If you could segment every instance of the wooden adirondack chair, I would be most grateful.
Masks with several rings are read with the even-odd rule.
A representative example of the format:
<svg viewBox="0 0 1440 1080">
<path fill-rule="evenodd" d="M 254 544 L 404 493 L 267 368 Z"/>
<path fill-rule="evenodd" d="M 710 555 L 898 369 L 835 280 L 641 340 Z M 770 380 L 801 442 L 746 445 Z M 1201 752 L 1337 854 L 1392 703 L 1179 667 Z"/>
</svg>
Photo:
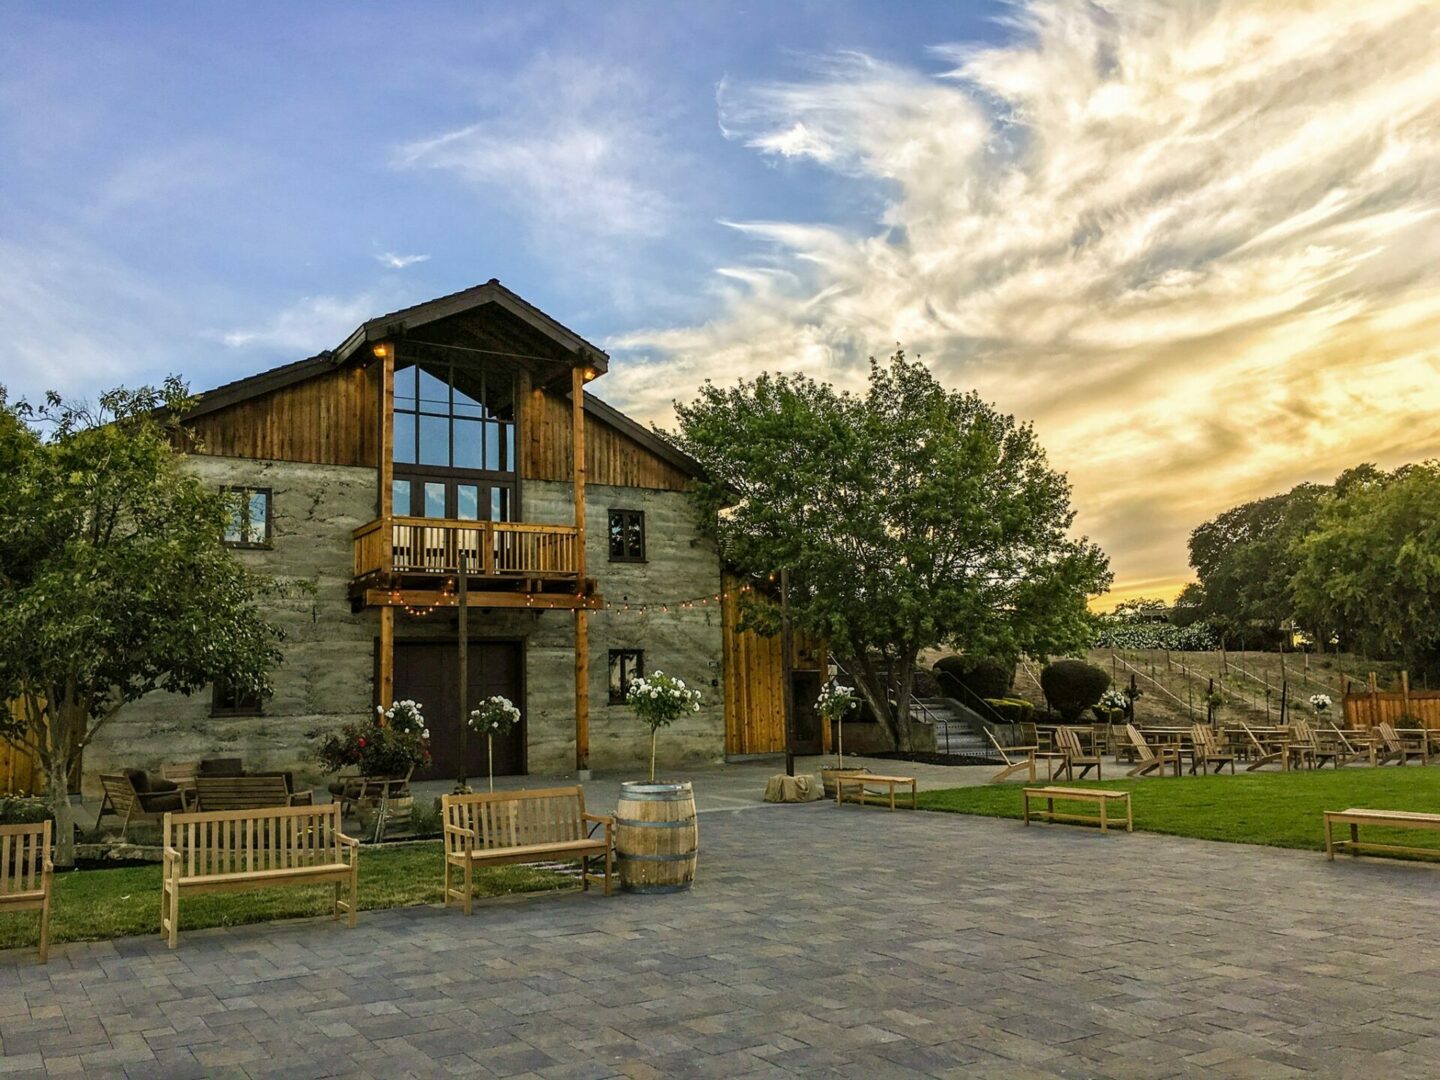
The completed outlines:
<svg viewBox="0 0 1440 1080">
<path fill-rule="evenodd" d="M 1097 771 L 1097 779 L 1103 779 L 1101 759 L 1098 750 L 1087 753 L 1082 747 L 1075 729 L 1060 726 L 1056 731 L 1056 743 L 1061 762 L 1059 769 L 1056 774 L 1063 772 L 1067 779 L 1076 780 L 1073 770 L 1075 766 L 1083 766 L 1079 779 L 1083 779 L 1092 767 Z"/>
<path fill-rule="evenodd" d="M 1198 723 L 1192 726 L 1192 739 L 1194 747 L 1190 772 L 1194 775 L 1198 770 L 1202 773 L 1206 772 L 1210 764 L 1214 762 L 1216 774 L 1220 773 L 1228 762 L 1232 775 L 1234 774 L 1236 755 L 1222 748 L 1214 730 L 1207 724 Z"/>
<path fill-rule="evenodd" d="M 1411 758 L 1418 759 L 1423 765 L 1428 765 L 1429 757 L 1428 737 L 1423 733 L 1418 737 L 1399 735 L 1389 722 L 1376 725 L 1371 729 L 1377 740 L 1373 753 L 1377 764 L 1382 764 L 1386 761 L 1393 760 L 1399 765 L 1406 765 Z"/>
<path fill-rule="evenodd" d="M 1291 720 L 1291 728 L 1295 747 L 1304 747 L 1303 753 L 1309 757 L 1314 768 L 1323 768 L 1325 761 L 1330 761 L 1336 769 L 1361 755 L 1337 728 L 1333 730 L 1338 739 L 1324 738 L 1312 728 L 1308 720 L 1302 717 Z"/>
<path fill-rule="evenodd" d="M 1278 763 L 1285 764 L 1287 742 L 1283 741 L 1277 744 L 1263 742 L 1248 725 L 1241 721 L 1240 726 L 1244 731 L 1255 756 L 1247 766 L 1247 771 L 1254 771 L 1268 764 Z"/>
<path fill-rule="evenodd" d="M 1169 747 L 1151 747 L 1133 724 L 1126 724 L 1125 729 L 1128 741 L 1138 756 L 1138 764 L 1128 772 L 1127 776 L 1143 776 L 1153 771 L 1164 777 L 1166 764 L 1173 764 L 1173 774 L 1178 778 L 1181 774 L 1181 756 L 1179 748 Z"/>
<path fill-rule="evenodd" d="M 1289 725 L 1289 736 L 1284 748 L 1285 755 L 1284 764 L 1286 770 L 1297 768 L 1318 768 L 1321 748 L 1313 730 L 1304 718 L 1292 719 Z"/>
<path fill-rule="evenodd" d="M 1041 757 L 1053 759 L 1059 755 L 1048 752 L 1040 752 L 1038 744 L 1030 745 L 1002 747 L 987 727 L 985 731 L 987 737 L 1004 763 L 1004 767 L 998 773 L 991 777 L 990 782 L 1001 782 L 1022 771 L 1027 772 L 1027 779 L 1032 782 L 1037 781 L 1036 758 Z M 1049 769 L 1052 780 L 1054 767 L 1052 762 Z"/>
<path fill-rule="evenodd" d="M 1354 760 L 1367 759 L 1372 766 L 1376 764 L 1373 751 L 1373 739 L 1364 741 L 1363 746 L 1354 742 L 1338 727 L 1332 721 L 1328 723 L 1329 731 L 1325 733 L 1326 741 L 1321 745 L 1334 746 L 1334 764 L 1337 769 L 1342 765 Z"/>
</svg>

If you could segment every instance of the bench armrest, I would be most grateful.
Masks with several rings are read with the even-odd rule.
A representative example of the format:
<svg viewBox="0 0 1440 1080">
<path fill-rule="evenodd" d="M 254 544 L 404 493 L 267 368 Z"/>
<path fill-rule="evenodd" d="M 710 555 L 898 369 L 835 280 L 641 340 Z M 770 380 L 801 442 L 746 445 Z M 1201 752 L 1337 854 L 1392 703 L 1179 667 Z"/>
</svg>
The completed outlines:
<svg viewBox="0 0 1440 1080">
<path fill-rule="evenodd" d="M 342 833 L 336 833 L 336 840 L 343 846 L 353 848 L 358 848 L 361 842 L 356 838 L 351 837 Z"/>
<path fill-rule="evenodd" d="M 455 836 L 464 839 L 464 850 L 467 854 L 473 851 L 479 839 L 476 830 L 464 828 L 460 826 L 446 823 L 443 827 L 443 833 L 445 837 Z M 447 846 L 447 856 L 449 851 Z"/>
<path fill-rule="evenodd" d="M 609 816 L 592 814 L 587 812 L 582 814 L 582 820 L 593 823 L 587 833 L 587 837 L 593 837 L 598 828 L 604 827 L 607 843 L 613 842 L 612 839 L 614 827 L 614 816 Z"/>
</svg>

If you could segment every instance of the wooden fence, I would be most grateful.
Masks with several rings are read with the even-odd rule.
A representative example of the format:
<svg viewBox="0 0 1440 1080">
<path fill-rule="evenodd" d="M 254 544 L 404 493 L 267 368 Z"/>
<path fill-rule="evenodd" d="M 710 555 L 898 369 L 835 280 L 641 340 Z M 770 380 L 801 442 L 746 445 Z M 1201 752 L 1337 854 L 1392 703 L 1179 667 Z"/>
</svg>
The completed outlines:
<svg viewBox="0 0 1440 1080">
<path fill-rule="evenodd" d="M 29 748 L 0 739 L 0 795 L 31 794 L 39 792 L 44 786 L 44 774 L 37 759 Z M 19 715 L 22 705 L 18 702 L 11 702 L 0 707 L 7 707 L 13 715 Z"/>
<path fill-rule="evenodd" d="M 1347 691 L 1342 698 L 1343 713 L 1346 726 L 1365 729 L 1381 723 L 1388 723 L 1396 727 L 1440 729 L 1440 690 L 1414 690 L 1409 687 L 1408 674 L 1401 672 L 1401 689 L 1385 691 L 1379 690 L 1374 673 L 1369 676 L 1368 685 L 1360 689 L 1352 688 L 1347 679 Z"/>
</svg>

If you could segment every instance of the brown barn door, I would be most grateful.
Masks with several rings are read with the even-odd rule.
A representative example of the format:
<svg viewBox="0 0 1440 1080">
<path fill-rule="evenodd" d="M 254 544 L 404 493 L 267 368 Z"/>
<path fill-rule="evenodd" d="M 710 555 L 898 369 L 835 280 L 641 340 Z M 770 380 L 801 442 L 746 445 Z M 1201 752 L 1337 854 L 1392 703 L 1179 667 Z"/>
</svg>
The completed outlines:
<svg viewBox="0 0 1440 1080">
<path fill-rule="evenodd" d="M 455 642 L 395 642 L 395 698 L 419 701 L 431 732 L 432 763 L 428 769 L 415 771 L 416 780 L 451 779 L 460 776 L 461 731 L 462 715 L 458 700 L 458 650 Z M 523 774 L 525 770 L 525 734 L 522 649 L 518 642 L 471 641 L 468 648 L 470 709 L 486 696 L 503 695 L 522 708 L 522 721 L 512 733 L 494 740 L 495 775 Z M 469 736 L 467 775 L 473 785 L 487 775 L 486 742 L 482 734 Z"/>
<path fill-rule="evenodd" d="M 823 736 L 820 718 L 815 708 L 815 703 L 821 691 L 821 673 L 812 671 L 798 671 L 791 674 L 794 691 L 793 746 L 794 753 L 798 755 L 818 755 L 823 752 L 822 741 Z"/>
</svg>

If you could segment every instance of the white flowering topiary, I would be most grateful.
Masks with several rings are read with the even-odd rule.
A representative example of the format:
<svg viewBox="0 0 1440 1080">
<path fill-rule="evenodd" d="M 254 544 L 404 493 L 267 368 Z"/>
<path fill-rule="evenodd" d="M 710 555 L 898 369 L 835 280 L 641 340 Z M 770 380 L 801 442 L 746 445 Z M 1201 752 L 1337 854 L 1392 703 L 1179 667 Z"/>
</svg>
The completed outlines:
<svg viewBox="0 0 1440 1080">
<path fill-rule="evenodd" d="M 650 780 L 655 780 L 656 739 L 659 728 L 669 726 L 685 714 L 700 711 L 701 697 L 699 692 L 688 688 L 683 680 L 657 670 L 651 676 L 634 679 L 627 688 L 626 701 L 651 729 L 651 747 Z"/>
<path fill-rule="evenodd" d="M 511 731 L 521 720 L 521 711 L 507 697 L 497 695 L 486 699 L 468 715 L 468 724 L 472 731 L 485 733 L 487 743 L 487 764 L 489 780 L 489 788 L 493 793 L 493 736 Z"/>
<path fill-rule="evenodd" d="M 1330 696 L 1324 693 L 1316 693 L 1309 698 L 1309 702 L 1317 715 L 1325 713 L 1332 706 L 1333 702 Z"/>
<path fill-rule="evenodd" d="M 1124 712 L 1127 708 L 1130 699 L 1124 692 L 1118 689 L 1112 688 L 1106 690 L 1099 699 L 1098 706 L 1107 712 Z"/>
</svg>

